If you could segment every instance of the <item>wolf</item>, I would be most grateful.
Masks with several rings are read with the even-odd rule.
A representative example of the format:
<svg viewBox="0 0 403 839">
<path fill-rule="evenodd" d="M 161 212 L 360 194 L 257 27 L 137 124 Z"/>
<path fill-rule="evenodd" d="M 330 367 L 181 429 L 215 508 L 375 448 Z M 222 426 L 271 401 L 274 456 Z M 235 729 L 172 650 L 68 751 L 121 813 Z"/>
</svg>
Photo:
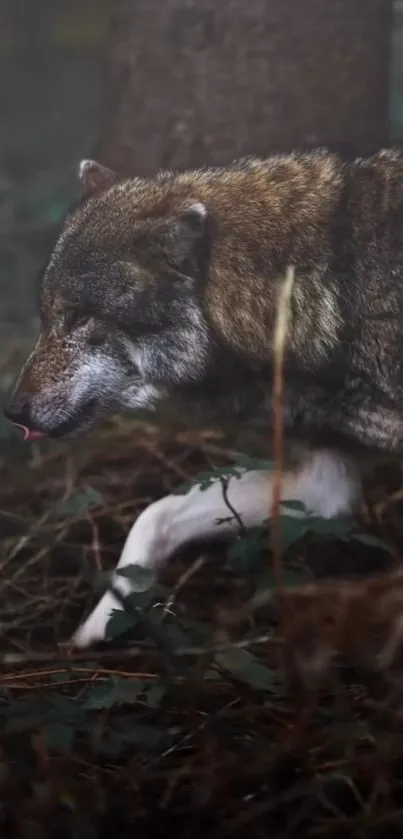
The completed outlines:
<svg viewBox="0 0 403 839">
<path fill-rule="evenodd" d="M 290 452 L 283 482 L 283 499 L 300 500 L 308 514 L 332 517 L 353 512 L 360 498 L 362 463 L 369 457 L 403 454 L 403 154 L 388 148 L 370 157 L 348 161 L 321 149 L 261 159 L 247 158 L 222 167 L 180 172 L 162 171 L 153 178 L 126 178 L 92 159 L 80 162 L 81 197 L 66 218 L 41 282 L 40 305 L 41 326 L 38 339 L 19 376 L 5 411 L 9 420 L 23 428 L 28 439 L 69 437 L 88 430 L 108 413 L 129 409 L 149 409 L 168 398 L 201 416 L 246 420 L 260 410 L 273 417 L 273 341 L 279 280 L 292 265 L 295 272 L 288 325 L 284 381 L 284 429 Z M 128 535 L 118 567 L 133 563 L 157 570 L 184 542 L 234 532 L 239 524 L 229 518 L 220 482 L 203 491 L 196 487 L 184 495 L 171 495 L 154 502 L 140 515 Z M 247 528 L 267 519 L 274 475 L 256 469 L 230 481 L 227 496 Z M 105 638 L 109 616 L 121 605 L 108 591 L 76 632 L 72 643 L 83 647 Z M 117 575 L 113 585 L 124 596 L 134 588 L 129 580 Z"/>
</svg>

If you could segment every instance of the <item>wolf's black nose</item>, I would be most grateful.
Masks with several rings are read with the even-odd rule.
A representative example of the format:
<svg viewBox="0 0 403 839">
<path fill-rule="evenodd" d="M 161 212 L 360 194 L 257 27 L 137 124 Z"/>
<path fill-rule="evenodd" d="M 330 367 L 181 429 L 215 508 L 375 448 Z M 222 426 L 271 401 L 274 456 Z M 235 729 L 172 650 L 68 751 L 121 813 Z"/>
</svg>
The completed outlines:
<svg viewBox="0 0 403 839">
<path fill-rule="evenodd" d="M 44 438 L 46 435 L 43 431 L 39 430 L 32 419 L 32 413 L 28 402 L 24 401 L 11 400 L 9 404 L 5 407 L 4 412 L 5 416 L 15 425 L 21 428 L 24 432 L 24 439 L 32 441 Z"/>
<path fill-rule="evenodd" d="M 19 425 L 28 429 L 32 428 L 33 423 L 31 413 L 30 406 L 27 401 L 12 400 L 4 407 L 4 414 L 7 419 L 14 424 Z"/>
</svg>

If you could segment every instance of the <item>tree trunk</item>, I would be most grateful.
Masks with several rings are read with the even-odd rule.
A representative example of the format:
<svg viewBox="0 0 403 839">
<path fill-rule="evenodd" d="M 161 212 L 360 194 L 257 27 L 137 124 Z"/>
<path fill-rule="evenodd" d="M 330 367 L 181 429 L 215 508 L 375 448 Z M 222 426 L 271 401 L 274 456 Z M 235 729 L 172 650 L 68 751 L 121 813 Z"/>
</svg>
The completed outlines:
<svg viewBox="0 0 403 839">
<path fill-rule="evenodd" d="M 183 168 L 205 164 L 220 164 L 246 154 L 266 155 L 272 152 L 323 145 L 362 155 L 388 143 L 389 64 L 392 0 L 162 0 L 118 0 L 115 38 L 110 61 L 109 106 L 104 130 L 96 154 L 106 163 L 122 171 L 146 175 L 161 167 Z"/>
</svg>

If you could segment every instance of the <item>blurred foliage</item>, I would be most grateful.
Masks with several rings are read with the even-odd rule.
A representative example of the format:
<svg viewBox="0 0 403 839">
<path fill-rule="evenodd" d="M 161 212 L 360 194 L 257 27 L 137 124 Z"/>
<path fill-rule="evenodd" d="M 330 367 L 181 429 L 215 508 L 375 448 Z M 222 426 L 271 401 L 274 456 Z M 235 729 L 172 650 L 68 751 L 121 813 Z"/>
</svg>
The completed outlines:
<svg viewBox="0 0 403 839">
<path fill-rule="evenodd" d="M 78 197 L 77 166 L 80 159 L 89 155 L 98 136 L 103 107 L 104 68 L 109 40 L 109 25 L 113 5 L 111 0 L 72 0 L 69 4 L 44 0 L 32 4 L 4 0 L 0 9 L 0 74 L 7 83 L 0 86 L 0 118 L 2 126 L 0 142 L 0 353 L 3 357 L 11 341 L 29 339 L 35 331 L 37 278 L 51 248 L 59 226 L 71 204 Z"/>
</svg>

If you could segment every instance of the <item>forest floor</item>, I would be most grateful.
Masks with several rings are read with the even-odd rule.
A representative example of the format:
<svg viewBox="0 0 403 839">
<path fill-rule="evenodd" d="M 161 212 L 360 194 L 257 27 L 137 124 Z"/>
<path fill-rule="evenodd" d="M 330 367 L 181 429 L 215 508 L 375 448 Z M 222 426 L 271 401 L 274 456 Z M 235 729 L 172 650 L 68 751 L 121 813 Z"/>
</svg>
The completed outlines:
<svg viewBox="0 0 403 839">
<path fill-rule="evenodd" d="M 269 533 L 239 534 L 233 542 L 190 547 L 174 557 L 155 585 L 137 597 L 135 612 L 111 624 L 112 640 L 88 652 L 73 652 L 66 643 L 93 600 L 96 578 L 115 564 L 131 524 L 149 502 L 203 472 L 222 476 L 239 462 L 239 448 L 253 457 L 264 457 L 265 438 L 259 433 L 232 439 L 215 431 L 153 425 L 123 418 L 113 419 L 79 445 L 36 446 L 4 459 L 0 489 L 1 585 L 0 713 L 2 735 L 0 757 L 0 832 L 3 837 L 125 837 L 131 835 L 202 837 L 245 837 L 339 836 L 374 837 L 400 835 L 403 822 L 403 740 L 401 655 L 403 584 L 401 569 L 403 480 L 401 464 L 386 464 L 369 476 L 365 503 L 358 521 L 313 519 L 308 529 L 286 514 L 282 517 L 283 587 L 279 597 L 273 579 Z"/>
</svg>

